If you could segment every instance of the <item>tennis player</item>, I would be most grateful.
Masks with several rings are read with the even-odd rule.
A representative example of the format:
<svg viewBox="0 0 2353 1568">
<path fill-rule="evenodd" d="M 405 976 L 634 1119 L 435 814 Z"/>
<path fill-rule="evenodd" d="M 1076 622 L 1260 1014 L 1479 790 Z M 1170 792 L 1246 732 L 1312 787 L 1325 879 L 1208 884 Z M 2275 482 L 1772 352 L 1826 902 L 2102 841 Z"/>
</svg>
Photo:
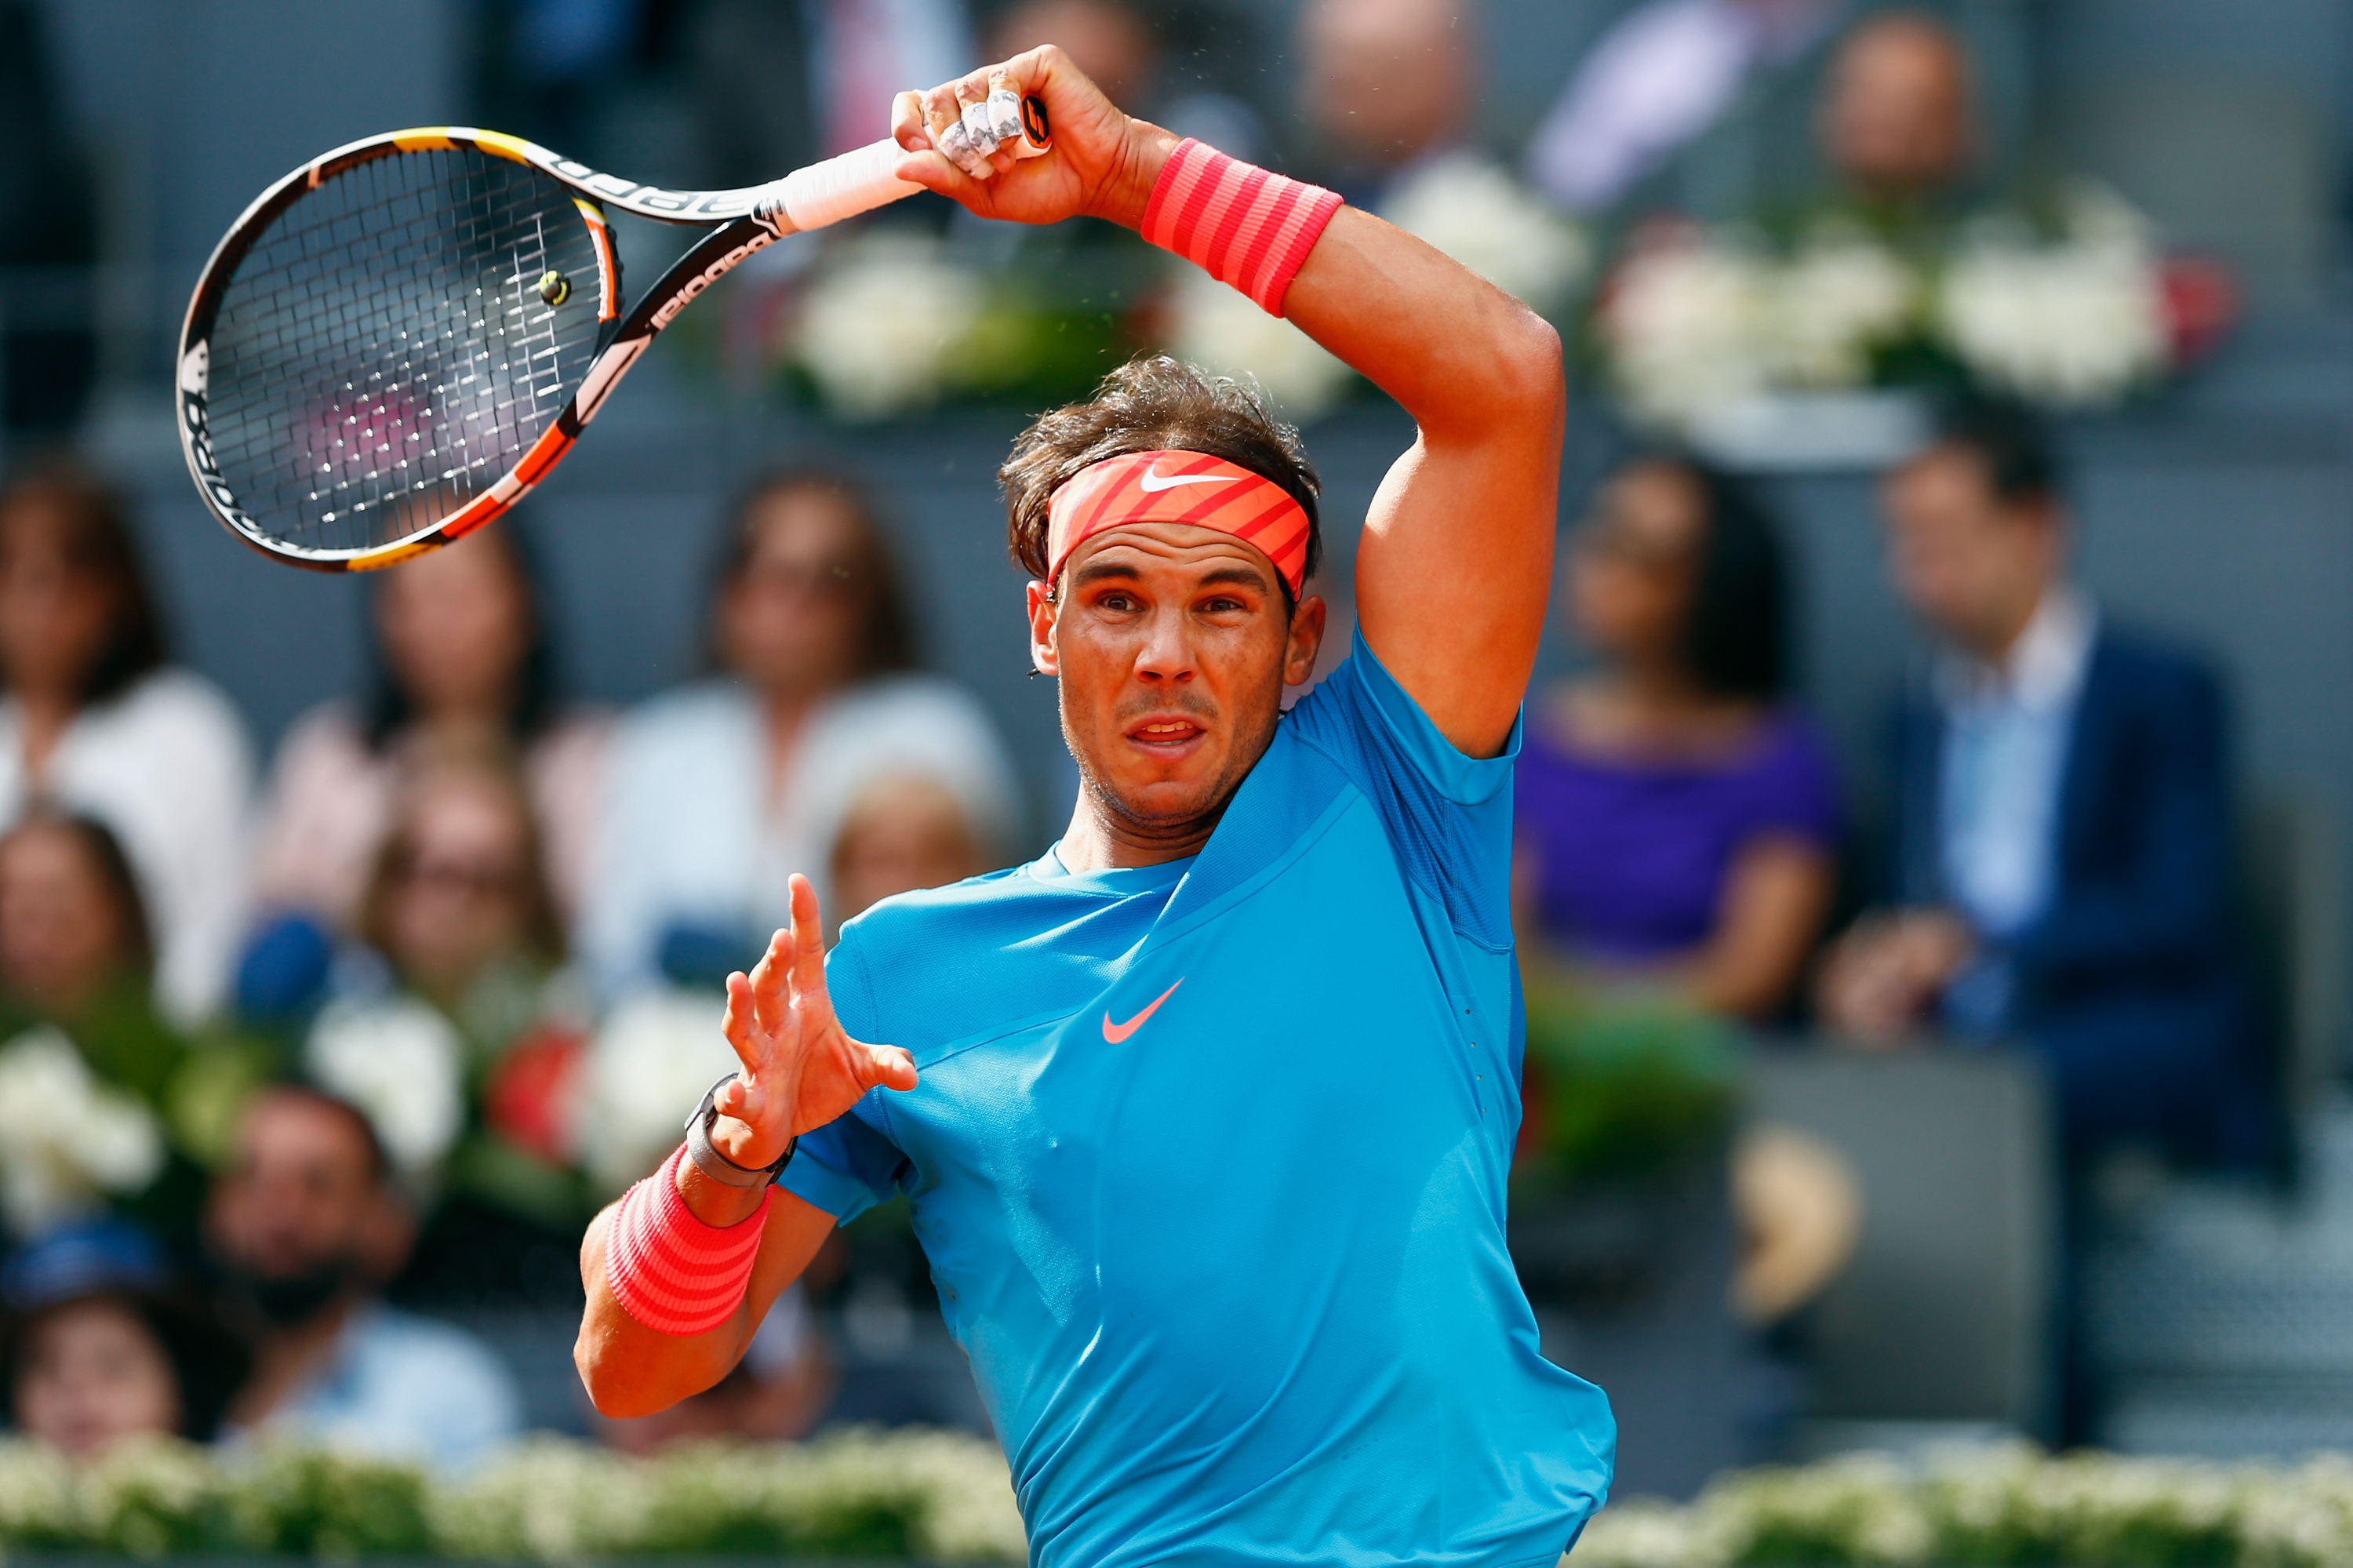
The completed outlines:
<svg viewBox="0 0 2353 1568">
<path fill-rule="evenodd" d="M 1599 1391 L 1546 1361 L 1504 1245 L 1506 1175 L 1518 1123 L 1519 1024 L 1507 897 L 1512 758 L 1549 579 L 1565 397 L 1556 334 L 1526 309 L 1440 253 L 1324 191 L 1255 169 L 1121 113 L 1052 47 L 997 68 L 1050 111 L 1057 155 L 969 175 L 936 148 L 991 73 L 898 101 L 902 174 L 987 217 L 1044 224 L 1083 213 L 1138 228 L 1289 319 L 1405 406 L 1420 428 L 1374 497 L 1356 556 L 1358 625 L 1348 657 L 1284 716 L 1280 699 L 1312 675 L 1327 612 L 1304 588 L 1317 561 L 1317 483 L 1296 442 L 1250 396 L 1163 359 L 1138 362 L 1023 433 L 1003 471 L 1014 552 L 1026 567 L 1032 662 L 1059 683 L 1062 724 L 1084 784 L 1060 842 L 1031 864 L 884 903 L 848 924 L 828 964 L 808 884 L 752 976 L 731 976 L 725 1032 L 742 1064 L 691 1120 L 687 1146 L 595 1222 L 583 1249 L 587 1309 L 575 1356 L 598 1408 L 623 1417 L 655 1411 L 719 1381 L 834 1225 L 901 1192 L 1008 1456 L 1036 1564 L 1553 1563 L 1607 1490 L 1615 1428 Z"/>
</svg>

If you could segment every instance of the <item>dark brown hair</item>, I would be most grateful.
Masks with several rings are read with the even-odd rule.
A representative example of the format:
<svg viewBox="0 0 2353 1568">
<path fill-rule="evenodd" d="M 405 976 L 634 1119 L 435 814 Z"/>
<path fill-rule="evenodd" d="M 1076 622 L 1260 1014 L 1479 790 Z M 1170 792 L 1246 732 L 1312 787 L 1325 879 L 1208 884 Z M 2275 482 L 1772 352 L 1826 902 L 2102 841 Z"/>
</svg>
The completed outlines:
<svg viewBox="0 0 2353 1568">
<path fill-rule="evenodd" d="M 1314 575 L 1321 555 L 1318 476 L 1306 457 L 1296 429 L 1275 420 L 1256 387 L 1227 377 L 1214 377 L 1165 355 L 1141 355 L 1106 376 L 1092 399 L 1047 412 L 1022 433 L 998 475 L 1007 501 L 1010 555 L 1035 578 L 1047 577 L 1050 504 L 1055 490 L 1089 466 L 1113 457 L 1163 449 L 1198 452 L 1231 461 L 1281 486 L 1303 507 L 1310 523 L 1303 580 Z"/>
<path fill-rule="evenodd" d="M 914 667 L 914 641 L 899 575 L 888 545 L 879 506 L 864 483 L 843 472 L 814 465 L 798 465 L 772 471 L 754 481 L 729 510 L 730 522 L 713 575 L 714 598 L 731 588 L 748 568 L 756 545 L 756 514 L 769 500 L 798 491 L 824 495 L 839 503 L 851 523 L 857 560 L 854 569 L 864 592 L 852 678 L 862 679 Z M 718 648 L 713 644 L 711 662 L 719 664 Z"/>
<path fill-rule="evenodd" d="M 91 575 L 109 592 L 113 620 L 107 639 L 83 678 L 79 699 L 86 704 L 100 703 L 118 694 L 164 662 L 166 650 L 160 621 L 121 498 L 113 490 L 69 460 L 52 457 L 17 475 L 0 494 L 0 530 L 18 508 L 44 507 L 61 523 L 63 549 L 74 569 Z"/>
<path fill-rule="evenodd" d="M 153 969 L 154 942 L 145 904 L 130 861 L 114 832 L 93 817 L 62 811 L 46 805 L 35 808 L 0 836 L 0 846 L 29 834 L 58 832 L 72 841 L 98 878 L 115 912 L 123 949 L 117 954 L 133 974 L 145 978 Z"/>
</svg>

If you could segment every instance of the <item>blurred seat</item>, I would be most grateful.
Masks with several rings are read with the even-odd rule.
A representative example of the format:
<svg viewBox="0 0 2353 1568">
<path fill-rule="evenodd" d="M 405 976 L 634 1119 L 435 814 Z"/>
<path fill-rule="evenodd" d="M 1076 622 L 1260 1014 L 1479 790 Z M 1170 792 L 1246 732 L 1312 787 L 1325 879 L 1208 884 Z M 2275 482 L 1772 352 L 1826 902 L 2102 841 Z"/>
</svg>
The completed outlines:
<svg viewBox="0 0 2353 1568">
<path fill-rule="evenodd" d="M 2048 1378 L 2048 1316 L 2058 1202 L 2047 1091 L 2033 1064 L 2010 1053 L 1936 1048 L 1873 1054 L 1828 1044 L 1819 1049 L 1760 1052 L 1749 1073 L 1747 1111 L 1753 1121 L 1790 1126 L 1823 1140 L 1852 1162 L 1865 1199 L 1861 1241 L 1851 1265 L 1810 1310 L 1812 1394 L 1798 1446 L 1812 1449 L 1910 1443 L 1996 1427 L 2030 1430 L 2043 1409 Z"/>
<path fill-rule="evenodd" d="M 2272 790 L 2251 804 L 2241 823 L 2239 920 L 2261 1017 L 2268 1035 L 2286 1111 L 2301 1134 L 2344 1072 L 2346 914 L 2341 848 L 2329 808 L 2309 795 Z"/>
</svg>

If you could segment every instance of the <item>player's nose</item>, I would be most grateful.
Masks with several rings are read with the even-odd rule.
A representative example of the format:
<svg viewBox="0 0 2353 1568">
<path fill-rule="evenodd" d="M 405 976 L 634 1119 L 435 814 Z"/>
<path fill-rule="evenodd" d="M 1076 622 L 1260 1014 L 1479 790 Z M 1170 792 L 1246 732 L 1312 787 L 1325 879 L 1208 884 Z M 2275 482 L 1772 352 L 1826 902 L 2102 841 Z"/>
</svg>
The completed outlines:
<svg viewBox="0 0 2353 1568">
<path fill-rule="evenodd" d="M 1145 635 L 1136 656 L 1135 672 L 1139 679 L 1154 683 L 1188 680 L 1196 673 L 1197 661 L 1187 617 L 1180 609 L 1169 608 L 1158 609 L 1147 621 Z"/>
</svg>

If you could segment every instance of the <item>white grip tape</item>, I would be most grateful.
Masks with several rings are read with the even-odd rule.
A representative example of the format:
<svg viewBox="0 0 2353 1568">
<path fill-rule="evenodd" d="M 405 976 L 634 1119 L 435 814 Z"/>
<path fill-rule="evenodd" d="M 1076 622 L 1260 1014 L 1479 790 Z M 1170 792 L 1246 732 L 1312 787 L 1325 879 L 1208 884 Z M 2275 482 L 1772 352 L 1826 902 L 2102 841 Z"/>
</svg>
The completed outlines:
<svg viewBox="0 0 2353 1568">
<path fill-rule="evenodd" d="M 886 139 L 795 171 L 778 182 L 778 202 L 796 230 L 806 231 L 823 228 L 913 194 L 923 187 L 897 177 L 893 172 L 904 151 L 892 139 Z"/>
</svg>

